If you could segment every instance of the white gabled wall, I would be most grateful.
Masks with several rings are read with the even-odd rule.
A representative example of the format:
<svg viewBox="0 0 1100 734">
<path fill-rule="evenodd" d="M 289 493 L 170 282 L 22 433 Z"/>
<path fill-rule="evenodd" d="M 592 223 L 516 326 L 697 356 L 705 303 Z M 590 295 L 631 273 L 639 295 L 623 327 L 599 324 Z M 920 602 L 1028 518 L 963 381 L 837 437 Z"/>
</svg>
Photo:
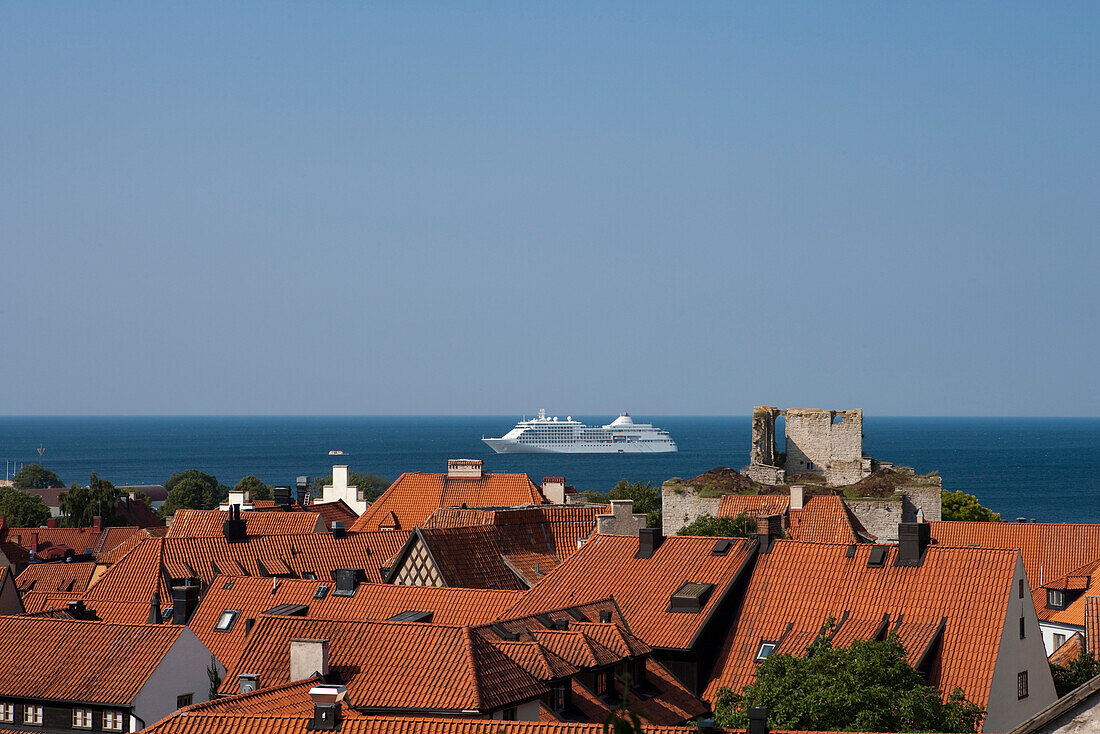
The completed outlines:
<svg viewBox="0 0 1100 734">
<path fill-rule="evenodd" d="M 1018 553 L 1015 572 L 1009 594 L 1009 598 L 983 727 L 983 732 L 1007 732 L 1053 703 L 1057 698 L 1047 659 L 1041 631 L 1021 558 Z M 1024 671 L 1028 673 L 1028 698 L 1018 699 L 1017 692 L 1018 674 Z M 1023 616 L 1025 637 L 1020 639 L 1019 618 Z M 1021 581 L 1023 585 L 1022 596 L 1020 592 Z"/>
<path fill-rule="evenodd" d="M 1059 646 L 1055 644 L 1054 635 L 1059 634 L 1064 635 L 1067 640 L 1075 633 L 1079 633 L 1084 634 L 1084 627 L 1077 627 L 1069 625 L 1064 625 L 1048 622 L 1040 622 L 1045 648 L 1048 656 L 1054 652 Z"/>
<path fill-rule="evenodd" d="M 139 717 L 147 727 L 176 710 L 177 696 L 189 693 L 193 694 L 193 704 L 210 700 L 207 669 L 211 663 L 212 655 L 208 648 L 201 642 L 189 628 L 184 627 L 179 637 L 162 659 L 140 690 L 133 703 L 134 715 Z M 223 678 L 226 671 L 222 665 L 216 662 L 219 673 Z"/>
</svg>

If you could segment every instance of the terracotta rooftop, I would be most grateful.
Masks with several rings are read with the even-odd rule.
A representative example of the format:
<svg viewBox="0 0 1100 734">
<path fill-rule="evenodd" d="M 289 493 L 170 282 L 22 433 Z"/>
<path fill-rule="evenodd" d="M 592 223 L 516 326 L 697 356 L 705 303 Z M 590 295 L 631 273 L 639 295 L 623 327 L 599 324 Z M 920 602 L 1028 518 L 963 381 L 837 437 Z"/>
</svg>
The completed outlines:
<svg viewBox="0 0 1100 734">
<path fill-rule="evenodd" d="M 1100 660 L 1100 596 L 1086 596 L 1085 601 L 1086 611 L 1085 636 L 1089 651 Z"/>
<path fill-rule="evenodd" d="M 539 697 L 548 690 L 524 669 L 467 627 L 451 627 L 433 624 L 397 622 L 352 622 L 266 616 L 258 621 L 240 658 L 227 675 L 220 691 L 227 694 L 237 689 L 237 673 L 258 673 L 261 687 L 289 682 L 289 642 L 297 638 L 328 640 L 330 670 L 335 671 L 347 687 L 349 696 L 363 709 L 406 709 L 445 712 L 489 712 Z"/>
<path fill-rule="evenodd" d="M 448 528 L 487 525 L 511 528 L 515 531 L 521 530 L 542 536 L 546 539 L 555 555 L 564 560 L 579 548 L 580 541 L 587 539 L 595 529 L 597 514 L 605 510 L 603 505 L 543 505 L 521 508 L 489 509 L 439 508 L 422 525 L 426 528 Z"/>
<path fill-rule="evenodd" d="M 0 648 L 0 688 L 6 696 L 92 702 L 121 705 L 130 703 L 185 628 L 175 626 L 125 625 L 35 617 L 0 617 L 0 638 L 6 642 Z"/>
<path fill-rule="evenodd" d="M 441 507 L 505 507 L 537 505 L 547 500 L 526 474 L 486 473 L 479 477 L 450 477 L 445 473 L 430 473 L 412 472 L 403 474 L 372 504 L 356 522 L 352 529 L 362 531 L 396 527 L 407 530 L 423 524 L 434 511 Z"/>
<path fill-rule="evenodd" d="M 789 496 L 781 494 L 767 495 L 728 494 L 721 497 L 717 517 L 734 517 L 743 514 L 753 517 L 775 514 L 784 514 L 788 511 L 789 503 Z"/>
<path fill-rule="evenodd" d="M 1055 651 L 1049 655 L 1048 660 L 1051 664 L 1065 666 L 1077 658 L 1081 653 L 1087 649 L 1083 635 L 1080 633 L 1074 633 L 1060 646 Z"/>
<path fill-rule="evenodd" d="M 33 563 L 27 566 L 16 579 L 17 586 L 20 592 L 34 591 L 45 592 L 82 592 L 86 590 L 96 568 L 96 562 L 74 562 L 54 561 L 45 563 Z"/>
<path fill-rule="evenodd" d="M 897 631 L 913 665 L 918 664 L 937 636 L 942 634 L 942 649 L 929 681 L 946 692 L 960 685 L 970 700 L 983 706 L 987 703 L 1017 562 L 1016 550 L 929 547 L 920 566 L 893 566 L 898 547 L 863 544 L 825 544 L 778 540 L 769 554 L 760 555 L 734 628 L 725 641 L 704 697 L 712 701 L 722 686 L 738 690 L 753 680 L 758 651 L 763 641 L 777 642 L 776 653 L 803 654 L 830 616 L 838 622 L 833 643 L 840 645 Z M 871 552 L 885 552 L 882 567 L 867 567 Z"/>
<path fill-rule="evenodd" d="M 246 532 L 251 536 L 290 535 L 323 532 L 327 529 L 318 512 L 250 511 L 241 511 L 241 518 L 245 523 Z M 230 511 L 181 509 L 173 515 L 166 537 L 171 538 L 190 537 L 195 538 L 224 537 L 224 523 L 229 517 Z"/>
<path fill-rule="evenodd" d="M 817 495 L 806 498 L 803 509 L 790 511 L 790 534 L 792 539 L 813 542 L 850 543 L 874 541 L 876 536 L 870 535 L 838 495 Z"/>
<path fill-rule="evenodd" d="M 28 562 L 35 558 L 51 559 L 62 558 L 68 555 L 88 555 L 109 551 L 113 542 L 115 546 L 140 529 L 135 527 L 94 529 L 90 528 L 14 528 L 4 527 L 0 532 L 0 543 L 5 553 L 12 562 Z"/>
<path fill-rule="evenodd" d="M 263 612 L 285 605 L 305 606 L 299 613 L 306 618 L 355 621 L 384 620 L 409 610 L 432 612 L 432 623 L 448 625 L 480 624 L 494 620 L 520 597 L 520 592 L 479 589 L 445 588 L 362 583 L 357 586 L 353 596 L 334 595 L 335 585 L 331 580 L 319 581 L 219 576 L 211 585 L 188 625 L 219 660 L 228 666 L 238 658 L 247 638 L 245 619 L 258 619 Z M 225 610 L 236 610 L 240 613 L 230 628 L 222 632 L 214 627 Z"/>
<path fill-rule="evenodd" d="M 91 620 L 125 624 L 145 624 L 149 618 L 150 602 L 102 600 L 88 600 L 84 593 L 63 592 L 45 593 L 33 591 L 24 594 L 23 599 L 24 606 L 28 614 L 54 612 L 60 613 L 69 618 L 74 618 L 68 612 L 68 603 L 72 601 L 83 601 Z M 161 609 L 163 613 L 172 606 L 171 598 L 162 599 Z"/>
<path fill-rule="evenodd" d="M 639 549 L 639 537 L 595 535 L 574 555 L 549 574 L 509 611 L 509 616 L 520 616 L 592 601 L 611 595 L 620 607 L 632 633 L 654 648 L 690 649 L 712 613 L 745 569 L 756 547 L 755 541 L 734 538 L 722 554 L 715 553 L 719 538 L 679 536 L 664 538 L 651 558 L 634 558 Z M 687 582 L 714 585 L 699 612 L 685 613 L 671 610 L 671 596 Z"/>
</svg>

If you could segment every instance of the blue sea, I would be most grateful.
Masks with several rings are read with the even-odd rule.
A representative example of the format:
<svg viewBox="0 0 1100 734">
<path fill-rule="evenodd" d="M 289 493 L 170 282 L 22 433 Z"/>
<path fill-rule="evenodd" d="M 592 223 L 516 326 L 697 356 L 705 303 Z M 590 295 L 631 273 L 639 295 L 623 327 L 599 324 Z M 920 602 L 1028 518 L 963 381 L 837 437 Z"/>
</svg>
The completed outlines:
<svg viewBox="0 0 1100 734">
<path fill-rule="evenodd" d="M 293 484 L 297 475 L 328 476 L 333 463 L 347 463 L 357 472 L 372 472 L 392 480 L 405 471 L 444 471 L 447 458 L 482 458 L 488 470 L 528 473 L 536 482 L 549 475 L 563 475 L 580 490 L 605 491 L 621 478 L 659 483 L 675 475 L 687 479 L 719 465 L 740 469 L 748 463 L 751 420 L 747 417 L 638 417 L 670 431 L 681 451 L 672 455 L 496 455 L 479 441 L 482 436 L 500 436 L 514 425 L 516 417 L 0 417 L 0 464 L 41 462 L 66 482 L 86 482 L 93 471 L 119 485 L 163 484 L 172 473 L 193 467 L 212 474 L 230 487 L 250 473 L 270 484 Z M 865 416 L 865 452 L 878 459 L 914 467 L 921 473 L 938 470 L 947 489 L 963 489 L 1007 519 L 1022 517 L 1051 522 L 1100 522 L 1100 419 L 1016 418 L 905 418 Z M 608 422 L 609 416 L 575 417 L 591 424 Z M 328 457 L 329 449 L 343 449 L 344 457 Z"/>
</svg>

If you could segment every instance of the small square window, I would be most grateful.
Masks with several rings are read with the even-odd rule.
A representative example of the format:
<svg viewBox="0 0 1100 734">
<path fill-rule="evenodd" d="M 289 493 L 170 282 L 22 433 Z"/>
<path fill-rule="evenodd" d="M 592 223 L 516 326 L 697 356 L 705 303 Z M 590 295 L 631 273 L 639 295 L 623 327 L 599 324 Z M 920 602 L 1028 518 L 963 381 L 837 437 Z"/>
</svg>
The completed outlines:
<svg viewBox="0 0 1100 734">
<path fill-rule="evenodd" d="M 3 704 L 0 704 L 0 722 L 9 723 L 14 723 L 15 712 L 14 709 L 14 704 L 7 703 Z"/>
<path fill-rule="evenodd" d="M 1018 674 L 1018 701 L 1028 697 L 1029 694 L 1028 689 L 1028 671 L 1023 671 Z"/>
<path fill-rule="evenodd" d="M 92 713 L 91 709 L 81 708 L 74 708 L 73 713 L 73 720 L 72 724 L 74 728 L 88 729 L 92 728 Z"/>
<path fill-rule="evenodd" d="M 103 729 L 110 731 L 122 731 L 123 727 L 124 715 L 122 711 L 114 710 L 106 710 L 103 715 Z"/>
<path fill-rule="evenodd" d="M 1065 606 L 1065 595 L 1063 590 L 1049 589 L 1047 593 L 1047 606 L 1056 609 L 1063 609 Z"/>
<path fill-rule="evenodd" d="M 193 693 L 188 693 L 177 696 L 177 709 L 192 705 L 193 701 Z"/>
<path fill-rule="evenodd" d="M 1065 642 L 1067 638 L 1066 635 L 1062 634 L 1054 633 L 1053 636 L 1053 640 L 1055 649 L 1060 648 Z"/>
<path fill-rule="evenodd" d="M 24 705 L 24 724 L 31 725 L 41 726 L 43 722 L 43 707 L 35 705 Z"/>
<path fill-rule="evenodd" d="M 215 625 L 215 629 L 219 631 L 227 632 L 231 630 L 240 611 L 238 610 L 227 609 L 222 612 Z"/>
<path fill-rule="evenodd" d="M 758 649 L 755 661 L 757 662 L 761 662 L 769 657 L 777 646 L 777 642 L 762 641 Z"/>
<path fill-rule="evenodd" d="M 317 587 L 312 598 L 320 600 L 325 598 L 328 593 L 330 586 L 326 585 L 321 585 Z"/>
</svg>

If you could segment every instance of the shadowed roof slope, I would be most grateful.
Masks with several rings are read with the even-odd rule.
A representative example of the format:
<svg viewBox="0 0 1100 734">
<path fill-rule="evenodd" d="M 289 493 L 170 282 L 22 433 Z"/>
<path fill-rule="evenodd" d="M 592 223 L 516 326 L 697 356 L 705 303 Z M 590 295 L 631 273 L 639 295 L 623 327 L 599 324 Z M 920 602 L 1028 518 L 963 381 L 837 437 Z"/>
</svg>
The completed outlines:
<svg viewBox="0 0 1100 734">
<path fill-rule="evenodd" d="M 287 535 L 322 532 L 326 529 L 319 513 L 314 512 L 250 511 L 241 511 L 241 518 L 245 521 L 246 533 L 251 536 Z M 230 516 L 229 510 L 210 510 L 180 509 L 174 514 L 166 535 L 167 538 L 190 537 L 224 537 L 224 523 Z"/>
<path fill-rule="evenodd" d="M 120 705 L 129 704 L 185 628 L 167 625 L 123 625 L 39 617 L 0 617 L 0 681 L 0 688 L 6 696 L 95 702 Z"/>
<path fill-rule="evenodd" d="M 96 562 L 67 563 L 60 561 L 29 564 L 16 579 L 17 586 L 20 592 L 34 591 L 43 592 L 82 592 L 86 590 L 96 567 Z"/>
<path fill-rule="evenodd" d="M 401 475 L 363 514 L 351 528 L 357 531 L 377 530 L 391 527 L 395 519 L 398 528 L 407 530 L 422 525 L 435 510 L 441 507 L 506 507 L 542 504 L 546 499 L 526 474 L 485 473 L 480 477 L 451 477 L 444 473 L 409 472 Z"/>
<path fill-rule="evenodd" d="M 634 558 L 639 548 L 639 538 L 635 536 L 594 535 L 579 551 L 549 574 L 523 597 L 507 614 L 512 617 L 534 614 L 613 596 L 629 625 L 631 632 L 650 646 L 661 648 L 689 649 L 712 612 L 743 571 L 756 548 L 755 540 L 733 539 L 730 548 L 722 555 L 712 553 L 718 539 L 710 537 L 677 536 L 665 538 L 651 558 Z M 693 613 L 672 612 L 670 608 L 671 596 L 686 582 L 715 585 L 700 611 Z"/>
</svg>

